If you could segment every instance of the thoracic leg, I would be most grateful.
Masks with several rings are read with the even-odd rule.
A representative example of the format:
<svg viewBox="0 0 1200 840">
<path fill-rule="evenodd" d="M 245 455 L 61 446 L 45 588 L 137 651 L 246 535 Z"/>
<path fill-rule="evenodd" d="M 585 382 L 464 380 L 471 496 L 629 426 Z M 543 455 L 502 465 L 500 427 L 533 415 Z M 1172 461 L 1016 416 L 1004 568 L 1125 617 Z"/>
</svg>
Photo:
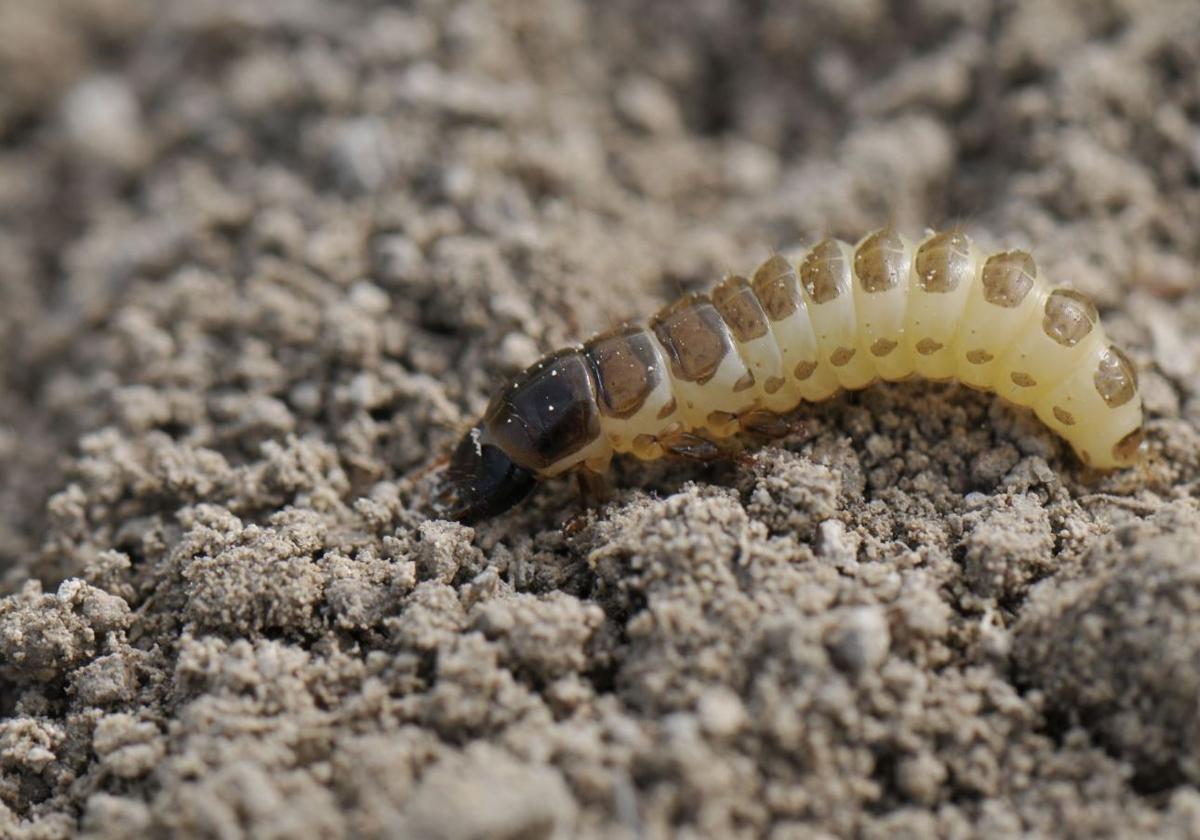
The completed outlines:
<svg viewBox="0 0 1200 840">
<path fill-rule="evenodd" d="M 610 486 L 603 473 L 594 471 L 586 467 L 582 467 L 574 471 L 581 502 L 585 508 L 592 508 L 601 505 L 608 499 Z"/>
<path fill-rule="evenodd" d="M 666 454 L 679 458 L 704 462 L 736 459 L 740 449 L 734 440 L 718 442 L 708 437 L 691 432 L 679 431 L 667 436 L 658 438 L 658 442 Z"/>
<path fill-rule="evenodd" d="M 793 415 L 780 414 L 760 409 L 756 409 L 741 414 L 738 418 L 741 432 L 765 442 L 778 439 L 799 430 L 801 426 L 801 421 Z"/>
</svg>

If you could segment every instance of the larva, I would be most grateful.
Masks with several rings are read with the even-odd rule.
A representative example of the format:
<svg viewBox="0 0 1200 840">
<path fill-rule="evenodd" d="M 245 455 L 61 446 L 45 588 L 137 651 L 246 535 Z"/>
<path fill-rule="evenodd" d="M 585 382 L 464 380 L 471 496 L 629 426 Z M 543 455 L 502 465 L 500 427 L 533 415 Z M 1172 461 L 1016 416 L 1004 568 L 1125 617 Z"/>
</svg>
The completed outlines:
<svg viewBox="0 0 1200 840">
<path fill-rule="evenodd" d="M 1104 470 L 1134 463 L 1142 441 L 1142 406 L 1135 369 L 1124 353 L 1107 340 L 1093 303 L 1075 290 L 1048 286 L 1028 252 L 1013 250 L 986 255 L 961 231 L 934 232 L 916 244 L 889 228 L 870 233 L 853 246 L 828 237 L 793 261 L 772 255 L 749 277 L 729 276 L 708 295 L 690 294 L 663 308 L 644 326 L 624 326 L 543 358 L 502 388 L 453 454 L 448 472 L 452 516 L 469 521 L 497 514 L 517 503 L 538 481 L 575 469 L 605 472 L 614 453 L 631 453 L 642 460 L 672 455 L 708 457 L 719 451 L 718 442 L 741 431 L 770 428 L 770 420 L 840 391 L 917 376 L 935 380 L 957 380 L 1033 410 L 1044 423 L 1068 441 L 1083 462 Z"/>
</svg>

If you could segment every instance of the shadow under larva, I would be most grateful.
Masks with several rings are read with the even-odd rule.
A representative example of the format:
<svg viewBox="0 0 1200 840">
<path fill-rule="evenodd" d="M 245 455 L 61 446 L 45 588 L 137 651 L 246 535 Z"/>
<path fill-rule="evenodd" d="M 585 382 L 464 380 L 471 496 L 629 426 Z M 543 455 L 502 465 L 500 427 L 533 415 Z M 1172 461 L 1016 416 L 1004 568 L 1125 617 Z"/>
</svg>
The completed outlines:
<svg viewBox="0 0 1200 840">
<path fill-rule="evenodd" d="M 616 452 L 647 460 L 671 456 L 710 461 L 728 451 L 724 442 L 741 433 L 768 437 L 782 426 L 778 420 L 804 403 L 825 400 L 840 391 L 918 376 L 933 380 L 955 380 L 1034 410 L 1041 421 L 1067 441 L 1085 464 L 1106 470 L 1135 463 L 1142 440 L 1142 406 L 1135 369 L 1125 354 L 1107 340 L 1094 304 L 1076 290 L 1048 285 L 1030 254 L 1019 250 L 985 254 L 961 231 L 934 232 L 916 244 L 889 228 L 868 234 L 854 245 L 827 237 L 794 260 L 775 254 L 748 276 L 730 275 L 708 294 L 688 294 L 657 312 L 645 326 L 626 326 L 597 335 L 583 345 L 549 354 L 506 384 L 456 448 L 445 476 L 448 513 L 465 522 L 496 515 L 518 503 L 541 480 L 575 470 L 604 473 Z"/>
</svg>

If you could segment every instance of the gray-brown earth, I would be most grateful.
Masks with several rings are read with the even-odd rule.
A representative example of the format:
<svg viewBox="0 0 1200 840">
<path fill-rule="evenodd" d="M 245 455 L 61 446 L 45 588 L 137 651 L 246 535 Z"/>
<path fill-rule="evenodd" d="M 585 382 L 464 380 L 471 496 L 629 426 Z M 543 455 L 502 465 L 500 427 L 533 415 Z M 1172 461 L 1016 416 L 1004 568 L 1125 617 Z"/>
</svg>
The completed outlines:
<svg viewBox="0 0 1200 840">
<path fill-rule="evenodd" d="M 1200 836 L 1200 5 L 1162 0 L 699 2 L 202 0 L 0 0 L 0 570 L 0 835 L 13 838 L 719 836 Z M 540 354 L 756 262 L 772 249 L 830 233 L 852 238 L 890 219 L 906 232 L 960 222 L 986 243 L 1031 247 L 1048 275 L 1090 293 L 1140 368 L 1149 417 L 1146 464 L 1108 477 L 1090 474 L 1033 418 L 965 389 L 921 382 L 877 387 L 805 411 L 804 430 L 742 465 L 618 465 L 612 502 L 585 513 L 563 480 L 511 514 L 473 529 L 429 518 L 432 476 L 418 474 L 484 405 L 491 388 Z"/>
</svg>

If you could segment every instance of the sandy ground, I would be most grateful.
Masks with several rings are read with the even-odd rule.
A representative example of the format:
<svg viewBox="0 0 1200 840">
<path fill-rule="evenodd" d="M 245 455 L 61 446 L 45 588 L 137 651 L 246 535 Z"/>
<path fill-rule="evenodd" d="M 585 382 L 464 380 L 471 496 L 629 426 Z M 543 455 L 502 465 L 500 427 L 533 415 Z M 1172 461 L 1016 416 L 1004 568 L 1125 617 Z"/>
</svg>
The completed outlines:
<svg viewBox="0 0 1200 840">
<path fill-rule="evenodd" d="M 7 837 L 593 837 L 1200 836 L 1200 32 L 1200 4 L 1127 0 L 705 2 L 424 2 L 0 0 L 0 643 L 0 835 Z M 1031 247 L 1047 273 L 1091 293 L 1140 368 L 1149 419 L 1146 464 L 1109 477 L 1087 474 L 1062 443 L 1028 416 L 959 387 L 916 383 L 878 387 L 812 408 L 801 432 L 740 466 L 617 465 L 611 502 L 588 512 L 561 481 L 513 513 L 473 529 L 429 518 L 423 464 L 450 445 L 498 382 L 545 352 L 752 264 L 773 249 L 831 233 L 852 238 L 890 219 L 908 233 L 959 222 L 985 243 Z"/>
</svg>

